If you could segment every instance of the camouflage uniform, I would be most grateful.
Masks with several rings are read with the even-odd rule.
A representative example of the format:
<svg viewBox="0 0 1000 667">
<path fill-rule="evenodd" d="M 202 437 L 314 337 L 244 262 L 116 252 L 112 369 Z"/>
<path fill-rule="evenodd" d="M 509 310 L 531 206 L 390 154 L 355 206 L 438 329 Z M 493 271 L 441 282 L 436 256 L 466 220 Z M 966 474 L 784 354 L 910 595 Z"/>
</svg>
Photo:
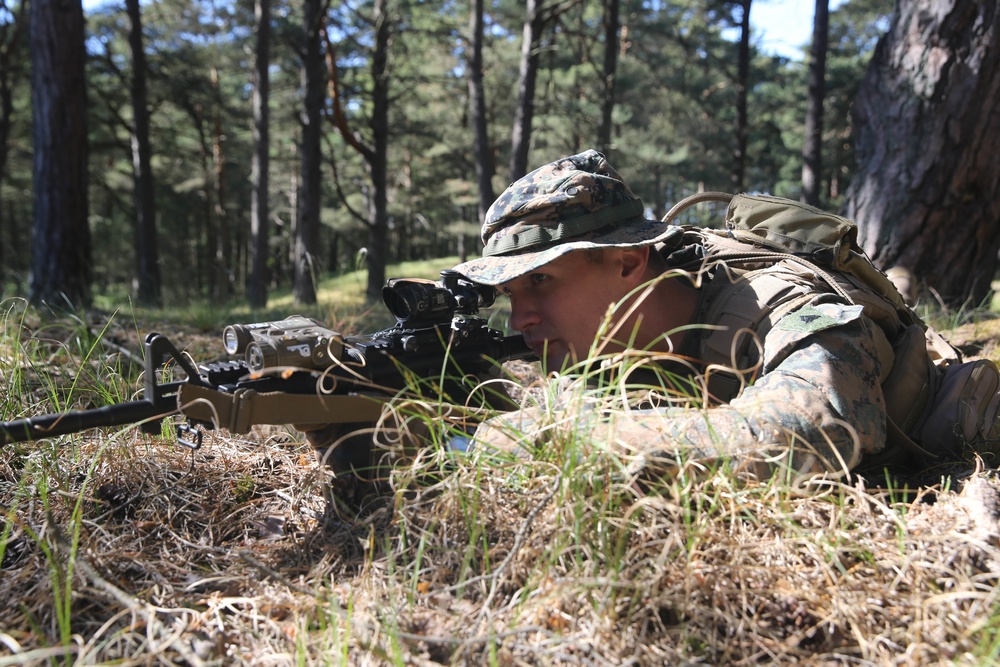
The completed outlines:
<svg viewBox="0 0 1000 667">
<path fill-rule="evenodd" d="M 717 457 L 769 459 L 799 473 L 845 471 L 858 465 L 862 453 L 876 453 L 884 447 L 886 434 L 885 404 L 879 380 L 879 361 L 869 330 L 875 325 L 862 316 L 860 306 L 846 306 L 825 295 L 817 295 L 815 302 L 786 315 L 764 339 L 760 377 L 727 403 L 698 410 L 673 409 L 630 416 L 633 425 L 620 425 L 615 438 L 641 449 L 649 446 L 661 452 L 666 444 L 673 458 L 700 459 Z M 641 433 L 652 429 L 657 433 L 652 441 Z"/>
<path fill-rule="evenodd" d="M 886 441 L 885 401 L 880 384 L 881 368 L 872 332 L 876 325 L 839 296 L 818 290 L 812 298 L 780 319 L 767 333 L 762 343 L 759 370 L 754 381 L 724 403 L 701 408 L 675 407 L 632 411 L 623 416 L 584 411 L 571 427 L 605 439 L 647 463 L 654 461 L 669 468 L 674 461 L 720 457 L 755 464 L 758 475 L 781 468 L 796 474 L 845 471 L 858 465 L 862 455 L 881 451 Z M 535 270 L 567 252 L 584 249 L 662 244 L 674 246 L 683 230 L 641 217 L 642 205 L 600 153 L 590 151 L 543 166 L 508 187 L 488 211 L 483 227 L 484 257 L 457 266 L 456 271 L 475 281 L 496 286 Z M 495 444 L 536 445 L 539 435 L 531 430 L 531 413 L 506 415 L 480 428 L 475 439 Z M 696 353 L 703 330 L 692 330 L 679 353 L 691 357 Z M 693 321 L 708 325 L 705 314 L 704 306 Z M 722 274 L 710 280 L 727 280 Z"/>
</svg>

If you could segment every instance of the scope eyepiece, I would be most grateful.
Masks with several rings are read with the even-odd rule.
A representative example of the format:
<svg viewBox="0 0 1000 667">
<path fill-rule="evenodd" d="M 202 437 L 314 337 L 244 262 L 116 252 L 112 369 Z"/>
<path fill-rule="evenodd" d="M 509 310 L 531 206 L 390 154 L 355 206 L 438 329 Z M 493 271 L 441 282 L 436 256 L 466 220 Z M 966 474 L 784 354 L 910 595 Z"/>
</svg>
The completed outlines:
<svg viewBox="0 0 1000 667">
<path fill-rule="evenodd" d="M 480 309 L 492 306 L 496 300 L 497 292 L 495 287 L 481 284 L 467 279 L 454 270 L 443 270 L 441 274 L 441 284 L 454 295 L 459 313 L 474 314 Z"/>
</svg>

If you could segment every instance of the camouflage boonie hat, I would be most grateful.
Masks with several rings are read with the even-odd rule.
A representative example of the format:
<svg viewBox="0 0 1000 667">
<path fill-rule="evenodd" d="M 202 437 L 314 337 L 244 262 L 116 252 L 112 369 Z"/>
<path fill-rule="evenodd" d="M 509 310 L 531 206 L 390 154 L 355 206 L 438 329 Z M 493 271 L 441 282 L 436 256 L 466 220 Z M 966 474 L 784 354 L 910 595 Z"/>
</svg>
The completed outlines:
<svg viewBox="0 0 1000 667">
<path fill-rule="evenodd" d="M 487 212 L 482 229 L 483 257 L 456 266 L 454 270 L 473 281 L 487 285 L 499 285 L 532 271 L 571 251 L 605 247 L 633 247 L 654 244 L 680 232 L 679 228 L 644 218 L 644 206 L 600 152 L 589 150 L 579 154 L 563 158 L 536 169 L 512 184 L 500 195 Z"/>
</svg>

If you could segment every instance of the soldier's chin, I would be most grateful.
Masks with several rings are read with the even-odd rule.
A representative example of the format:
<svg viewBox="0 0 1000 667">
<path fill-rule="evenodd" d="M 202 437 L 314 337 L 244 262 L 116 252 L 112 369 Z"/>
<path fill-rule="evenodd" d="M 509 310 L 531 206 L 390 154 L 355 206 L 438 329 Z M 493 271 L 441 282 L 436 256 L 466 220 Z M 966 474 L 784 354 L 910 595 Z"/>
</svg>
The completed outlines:
<svg viewBox="0 0 1000 667">
<path fill-rule="evenodd" d="M 567 349 L 557 342 L 546 344 L 545 353 L 542 355 L 544 372 L 565 372 L 574 362 L 574 355 L 571 355 Z"/>
</svg>

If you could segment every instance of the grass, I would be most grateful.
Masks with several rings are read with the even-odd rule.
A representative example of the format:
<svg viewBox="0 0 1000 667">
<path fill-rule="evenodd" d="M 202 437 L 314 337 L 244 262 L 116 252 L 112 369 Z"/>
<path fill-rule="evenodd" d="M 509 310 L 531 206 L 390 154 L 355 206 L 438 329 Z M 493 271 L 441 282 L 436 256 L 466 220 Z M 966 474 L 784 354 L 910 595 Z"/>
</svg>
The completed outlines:
<svg viewBox="0 0 1000 667">
<path fill-rule="evenodd" d="M 439 445 L 410 451 L 391 443 L 381 482 L 337 513 L 327 513 L 320 470 L 300 434 L 286 427 L 257 427 L 246 437 L 214 432 L 201 450 L 189 453 L 165 438 L 141 435 L 136 429 L 100 430 L 0 450 L 0 665 L 56 664 L 315 665 L 815 664 L 820 665 L 991 664 L 1000 647 L 1000 525 L 1000 480 L 987 470 L 908 490 L 887 483 L 828 480 L 809 489 L 749 478 L 727 462 L 682 464 L 671 477 L 644 476 L 635 456 L 573 416 L 617 397 L 611 387 L 595 391 L 542 380 L 523 365 L 514 396 L 534 409 L 535 422 L 511 428 L 511 442 L 545 442 L 540 450 L 456 453 Z M 206 311 L 195 324 L 140 311 L 102 321 L 48 320 L 12 305 L 0 337 L 4 419 L 62 406 L 114 401 L 134 390 L 139 377 L 97 343 L 109 339 L 130 344 L 140 333 L 131 329 L 153 318 L 196 350 L 218 346 L 218 329 Z M 437 432 L 441 419 L 435 404 L 410 404 L 404 414 Z M 247 321 L 290 315 L 283 304 L 263 314 L 230 308 L 216 316 Z M 336 310 L 340 322 L 364 321 L 364 308 L 341 295 Z"/>
<path fill-rule="evenodd" d="M 228 324 L 279 320 L 295 313 L 318 319 L 345 333 L 354 333 L 377 330 L 391 326 L 395 322 L 381 303 L 370 304 L 365 302 L 364 293 L 368 273 L 362 269 L 322 278 L 316 286 L 317 304 L 310 306 L 296 305 L 290 288 L 271 290 L 266 309 L 251 309 L 245 301 L 222 304 L 204 301 L 186 302 L 161 308 L 144 308 L 132 303 L 129 297 L 123 294 L 94 295 L 94 311 L 107 319 L 114 313 L 117 320 L 131 325 L 144 333 L 152 328 L 180 328 L 186 332 L 217 333 Z M 405 262 L 388 267 L 389 275 L 417 278 L 438 279 L 441 270 L 458 263 L 458 256 L 439 259 Z"/>
</svg>

